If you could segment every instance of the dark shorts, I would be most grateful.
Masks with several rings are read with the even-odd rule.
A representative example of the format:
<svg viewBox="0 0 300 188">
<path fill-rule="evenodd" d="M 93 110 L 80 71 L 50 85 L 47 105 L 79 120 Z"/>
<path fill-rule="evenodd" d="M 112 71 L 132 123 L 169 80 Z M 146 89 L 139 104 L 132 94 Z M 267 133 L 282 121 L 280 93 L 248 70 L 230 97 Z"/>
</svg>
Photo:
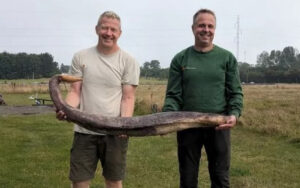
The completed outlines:
<svg viewBox="0 0 300 188">
<path fill-rule="evenodd" d="M 69 177 L 71 181 L 76 182 L 86 181 L 93 179 L 97 166 L 98 161 L 100 160 L 102 165 L 102 174 L 106 180 L 117 181 L 124 179 L 126 164 L 126 155 L 128 144 L 128 138 L 121 138 L 117 136 L 105 135 L 96 135 L 84 134 L 76 132 L 75 131 L 74 136 L 73 144 L 71 149 L 70 166 L 70 173 Z"/>
</svg>

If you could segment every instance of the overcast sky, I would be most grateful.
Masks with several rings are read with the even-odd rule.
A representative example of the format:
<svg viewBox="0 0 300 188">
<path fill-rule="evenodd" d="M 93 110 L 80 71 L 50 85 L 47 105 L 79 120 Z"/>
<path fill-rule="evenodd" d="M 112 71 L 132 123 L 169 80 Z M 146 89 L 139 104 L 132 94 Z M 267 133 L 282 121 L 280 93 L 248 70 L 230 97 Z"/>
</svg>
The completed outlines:
<svg viewBox="0 0 300 188">
<path fill-rule="evenodd" d="M 263 51 L 280 50 L 287 46 L 292 46 L 300 50 L 300 0 L 263 0 L 259 1 L 247 0 L 148 0 L 118 0 L 44 0 L 0 0 L 0 52 L 17 53 L 21 52 L 32 53 L 41 53 L 48 52 L 54 56 L 54 60 L 61 64 L 70 65 L 73 54 L 82 49 L 96 45 L 97 39 L 94 28 L 100 14 L 107 10 L 113 10 L 121 16 L 123 32 L 119 41 L 120 46 L 135 57 L 141 65 L 146 61 L 159 60 L 162 67 L 169 67 L 170 61 L 176 53 L 189 46 L 193 45 L 194 40 L 191 28 L 193 14 L 200 8 L 207 8 L 215 11 L 217 18 L 217 26 L 214 43 L 229 50 L 237 57 L 237 20 L 239 16 L 239 52 L 238 59 L 252 64 L 256 63 L 257 55 Z"/>
</svg>

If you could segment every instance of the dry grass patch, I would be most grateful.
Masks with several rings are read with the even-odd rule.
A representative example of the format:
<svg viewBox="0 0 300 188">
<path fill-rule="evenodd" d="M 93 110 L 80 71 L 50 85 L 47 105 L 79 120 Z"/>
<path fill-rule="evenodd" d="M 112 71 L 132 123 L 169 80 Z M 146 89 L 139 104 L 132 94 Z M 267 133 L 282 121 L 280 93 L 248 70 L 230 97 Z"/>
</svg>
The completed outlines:
<svg viewBox="0 0 300 188">
<path fill-rule="evenodd" d="M 293 138 L 297 137 L 299 134 L 299 127 L 300 117 L 296 114 L 300 114 L 300 100 L 299 102 L 300 94 L 300 85 L 294 84 L 279 84 L 275 85 L 259 85 L 249 86 L 251 85 L 244 86 L 244 109 L 243 114 L 240 120 L 240 124 L 257 130 L 271 134 L 279 134 L 285 136 L 289 136 Z"/>
<path fill-rule="evenodd" d="M 152 108 L 156 108 L 157 112 L 160 112 L 164 103 L 165 93 L 166 89 L 166 85 L 139 85 L 137 89 L 136 96 L 136 110 L 135 110 L 138 115 L 151 113 L 154 109 Z"/>
</svg>

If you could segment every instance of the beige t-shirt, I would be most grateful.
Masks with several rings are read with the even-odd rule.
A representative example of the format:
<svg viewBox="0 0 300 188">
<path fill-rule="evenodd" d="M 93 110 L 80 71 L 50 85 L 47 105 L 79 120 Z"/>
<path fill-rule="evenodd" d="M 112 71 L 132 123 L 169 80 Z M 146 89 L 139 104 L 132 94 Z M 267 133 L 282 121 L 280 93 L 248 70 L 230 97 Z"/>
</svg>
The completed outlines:
<svg viewBox="0 0 300 188">
<path fill-rule="evenodd" d="M 80 102 L 80 110 L 92 114 L 99 114 L 103 116 L 117 117 L 120 116 L 120 112 L 122 93 L 122 85 L 138 85 L 139 80 L 140 68 L 138 62 L 130 55 L 121 49 L 114 53 L 109 55 L 100 54 L 95 46 L 76 53 L 73 58 L 71 67 L 70 74 L 81 77 L 83 78 Z M 89 134 L 98 134 L 75 124 L 74 131 Z"/>
</svg>

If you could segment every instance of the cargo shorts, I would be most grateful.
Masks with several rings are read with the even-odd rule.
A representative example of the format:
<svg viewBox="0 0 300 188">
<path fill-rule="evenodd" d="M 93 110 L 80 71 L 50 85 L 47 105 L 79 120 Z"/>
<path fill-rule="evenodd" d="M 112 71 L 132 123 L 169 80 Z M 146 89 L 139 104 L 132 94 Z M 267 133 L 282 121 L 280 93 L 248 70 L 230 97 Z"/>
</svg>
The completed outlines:
<svg viewBox="0 0 300 188">
<path fill-rule="evenodd" d="M 70 159 L 70 172 L 69 177 L 72 182 L 76 182 L 87 181 L 93 179 L 97 168 L 98 161 L 100 160 L 102 167 L 102 174 L 106 180 L 114 181 L 118 181 L 124 179 L 125 174 L 126 162 L 126 156 L 128 145 L 128 138 L 122 138 L 117 136 L 107 135 L 96 135 L 86 134 L 74 132 L 74 138 L 71 150 Z"/>
</svg>

